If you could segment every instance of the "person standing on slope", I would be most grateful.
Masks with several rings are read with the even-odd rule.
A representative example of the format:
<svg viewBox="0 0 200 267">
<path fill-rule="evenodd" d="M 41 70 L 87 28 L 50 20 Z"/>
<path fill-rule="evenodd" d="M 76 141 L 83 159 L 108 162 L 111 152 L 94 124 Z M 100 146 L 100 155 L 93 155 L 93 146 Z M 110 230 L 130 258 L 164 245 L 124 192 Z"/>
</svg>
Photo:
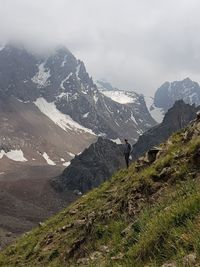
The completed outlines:
<svg viewBox="0 0 200 267">
<path fill-rule="evenodd" d="M 128 170 L 129 164 L 129 160 L 131 149 L 131 145 L 129 144 L 127 139 L 123 140 L 125 141 L 124 150 L 124 155 L 127 168 Z"/>
</svg>

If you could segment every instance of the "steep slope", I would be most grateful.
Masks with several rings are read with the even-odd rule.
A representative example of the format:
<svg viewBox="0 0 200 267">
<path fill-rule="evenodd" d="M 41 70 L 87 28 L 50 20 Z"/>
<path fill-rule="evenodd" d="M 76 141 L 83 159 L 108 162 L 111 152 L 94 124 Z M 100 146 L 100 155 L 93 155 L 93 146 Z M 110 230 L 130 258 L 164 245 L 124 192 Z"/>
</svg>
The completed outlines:
<svg viewBox="0 0 200 267">
<path fill-rule="evenodd" d="M 168 111 L 165 115 L 163 121 L 163 122 L 149 130 L 139 137 L 138 141 L 133 145 L 132 152 L 132 159 L 136 159 L 140 156 L 145 152 L 157 145 L 158 145 L 168 139 L 170 135 L 179 130 L 187 126 L 189 122 L 195 118 L 197 112 L 200 108 L 200 107 L 197 107 L 197 108 L 193 105 L 185 104 L 183 100 L 180 100 L 175 102 L 174 106 L 170 109 Z"/>
<path fill-rule="evenodd" d="M 191 104 L 189 105 L 195 104 L 196 106 L 200 105 L 200 87 L 198 83 L 191 80 L 191 79 L 187 78 L 181 81 L 167 82 L 166 82 L 159 88 L 157 90 L 154 96 L 154 106 L 158 108 L 162 108 L 165 113 L 169 108 L 171 108 L 175 102 L 176 101 L 182 99 L 186 103 Z"/>
<path fill-rule="evenodd" d="M 71 190 L 75 190 L 81 193 L 84 193 L 98 186 L 105 181 L 115 172 L 124 166 L 123 151 L 123 147 L 114 143 L 110 140 L 99 137 L 96 143 L 93 144 L 82 153 L 74 158 L 71 162 L 70 166 L 63 171 L 62 175 L 52 180 L 52 183 L 55 188 L 60 191 Z"/>
<path fill-rule="evenodd" d="M 29 52 L 23 48 L 8 45 L 0 51 L 0 91 L 7 96 L 14 96 L 22 101 L 39 102 L 36 100 L 46 101 L 53 107 L 58 109 L 62 113 L 67 115 L 73 120 L 98 135 L 103 135 L 110 139 L 124 138 L 124 136 L 131 137 L 134 143 L 139 135 L 154 125 L 155 122 L 150 115 L 145 105 L 142 97 L 137 96 L 137 103 L 129 105 L 123 105 L 107 97 L 98 90 L 92 79 L 86 71 L 84 63 L 73 56 L 70 51 L 63 47 L 59 48 L 51 54 L 45 56 L 37 55 Z"/>
<path fill-rule="evenodd" d="M 10 159 L 20 160 L 20 152 L 23 161 L 30 165 L 43 165 L 47 164 L 52 165 L 63 165 L 63 163 L 70 160 L 73 154 L 76 154 L 83 151 L 83 149 L 96 139 L 95 135 L 85 130 L 82 126 L 68 123 L 66 125 L 63 117 L 61 121 L 64 127 L 61 128 L 60 125 L 51 120 L 43 113 L 31 102 L 25 103 L 19 101 L 13 97 L 6 97 L 0 96 L 0 125 L 1 123 L 0 132 L 0 158 L 5 157 L 9 157 L 10 152 Z M 16 159 L 11 156 L 16 152 Z M 49 112 L 52 116 L 53 112 L 53 108 Z M 1 159 L 0 164 L 1 166 Z"/>
<path fill-rule="evenodd" d="M 199 161 L 200 139 L 200 117 L 189 125 L 189 127 L 174 135 L 160 147 L 161 151 L 157 155 L 155 161 L 151 162 L 140 159 L 144 163 L 140 170 L 136 169 L 134 164 L 127 170 L 121 170 L 99 188 L 85 195 L 68 208 L 49 220 L 42 226 L 27 234 L 0 255 L 0 266 L 49 266 L 138 266 L 200 266 L 200 251 L 199 247 L 200 233 L 199 229 L 200 203 L 199 187 L 200 175 Z"/>
</svg>

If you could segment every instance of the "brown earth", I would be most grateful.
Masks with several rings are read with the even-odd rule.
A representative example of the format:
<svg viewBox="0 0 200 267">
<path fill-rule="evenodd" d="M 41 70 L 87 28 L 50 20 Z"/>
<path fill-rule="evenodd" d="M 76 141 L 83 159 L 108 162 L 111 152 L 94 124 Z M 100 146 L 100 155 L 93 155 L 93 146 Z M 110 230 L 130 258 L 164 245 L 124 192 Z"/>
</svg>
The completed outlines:
<svg viewBox="0 0 200 267">
<path fill-rule="evenodd" d="M 50 179 L 62 173 L 63 167 L 50 166 L 46 165 L 34 166 L 28 166 L 24 163 L 18 164 L 14 163 L 12 169 L 6 171 L 5 173 L 1 172 L 0 177 L 0 248 L 4 247 L 18 236 L 31 229 L 50 216 L 58 211 L 77 198 L 77 196 L 72 192 L 58 193 L 52 188 L 49 182 Z M 5 158 L 3 161 L 6 162 Z"/>
</svg>

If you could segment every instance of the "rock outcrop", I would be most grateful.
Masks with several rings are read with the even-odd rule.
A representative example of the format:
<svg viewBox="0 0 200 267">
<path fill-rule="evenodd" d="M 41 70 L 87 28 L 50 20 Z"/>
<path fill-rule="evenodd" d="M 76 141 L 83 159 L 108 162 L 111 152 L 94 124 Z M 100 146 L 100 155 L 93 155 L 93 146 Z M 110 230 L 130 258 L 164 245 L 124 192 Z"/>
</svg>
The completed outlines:
<svg viewBox="0 0 200 267">
<path fill-rule="evenodd" d="M 164 118 L 162 123 L 156 126 L 149 130 L 139 137 L 138 141 L 137 142 L 133 147 L 132 152 L 132 159 L 136 159 L 150 149 L 166 140 L 171 134 L 187 126 L 190 121 L 194 119 L 195 119 L 197 111 L 199 110 L 199 107 L 196 108 L 195 105 L 191 105 L 184 103 L 183 99 L 179 101 L 175 102 L 174 106 L 167 112 Z"/>
<path fill-rule="evenodd" d="M 122 145 L 118 145 L 111 141 L 110 140 L 99 137 L 96 143 L 93 144 L 81 154 L 76 156 L 71 162 L 70 166 L 65 169 L 61 176 L 57 177 L 52 180 L 52 184 L 56 189 L 61 191 L 68 190 L 74 190 L 78 193 L 79 192 L 84 193 L 98 186 L 105 181 L 115 172 L 123 166 L 124 166 L 123 151 Z"/>
</svg>

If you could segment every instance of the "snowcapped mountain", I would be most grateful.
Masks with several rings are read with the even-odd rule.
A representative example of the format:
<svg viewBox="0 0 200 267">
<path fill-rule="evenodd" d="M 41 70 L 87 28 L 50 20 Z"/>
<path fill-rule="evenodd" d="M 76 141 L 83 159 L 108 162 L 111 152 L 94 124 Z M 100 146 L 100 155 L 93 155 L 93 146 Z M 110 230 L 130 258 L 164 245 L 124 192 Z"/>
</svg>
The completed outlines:
<svg viewBox="0 0 200 267">
<path fill-rule="evenodd" d="M 150 125 L 155 125 L 155 121 L 151 116 L 147 108 L 143 95 L 137 93 L 133 91 L 120 90 L 116 88 L 115 88 L 108 82 L 104 80 L 97 80 L 96 83 L 99 90 L 103 95 L 110 99 L 118 105 L 120 105 L 122 110 L 127 110 L 129 114 L 126 120 L 126 122 L 130 121 L 138 126 L 136 130 L 139 135 L 146 131 L 143 126 L 150 127 Z M 137 138 L 134 138 L 135 142 Z"/>
<path fill-rule="evenodd" d="M 73 121 L 71 128 L 75 131 L 84 131 L 90 134 L 102 135 L 118 142 L 126 136 L 134 143 L 140 135 L 155 124 L 146 107 L 143 97 L 134 93 L 125 93 L 120 95 L 116 95 L 114 100 L 99 91 L 92 79 L 87 73 L 83 62 L 75 58 L 70 51 L 65 48 L 61 47 L 48 56 L 35 55 L 22 48 L 6 45 L 0 52 L 0 93 L 7 96 L 12 96 L 25 103 L 28 102 L 34 103 L 39 109 L 60 127 Z M 123 99 L 122 102 L 118 99 Z M 57 117 L 59 113 L 59 120 Z"/>
<path fill-rule="evenodd" d="M 189 105 L 195 104 L 196 106 L 200 105 L 200 87 L 198 83 L 191 80 L 191 79 L 187 78 L 181 81 L 167 82 L 166 82 L 159 88 L 157 90 L 154 97 L 154 103 L 155 107 L 163 109 L 165 113 L 169 108 L 171 108 L 175 102 L 176 101 L 182 99 L 186 103 L 191 104 Z"/>
</svg>

